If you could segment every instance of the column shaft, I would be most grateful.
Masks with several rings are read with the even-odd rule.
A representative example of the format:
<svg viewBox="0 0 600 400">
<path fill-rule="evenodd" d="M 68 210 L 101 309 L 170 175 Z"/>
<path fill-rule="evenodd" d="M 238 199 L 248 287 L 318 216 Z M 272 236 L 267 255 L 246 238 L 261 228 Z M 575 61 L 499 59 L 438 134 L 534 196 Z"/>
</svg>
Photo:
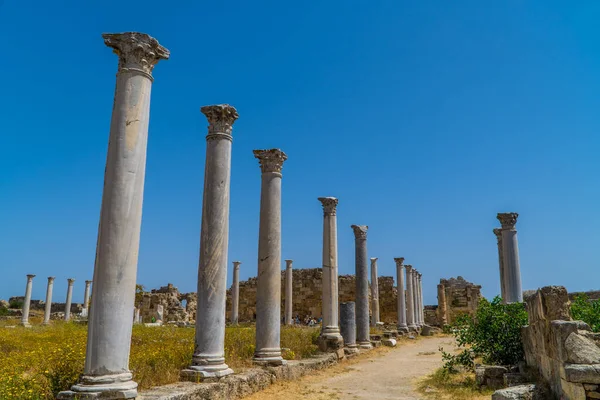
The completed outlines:
<svg viewBox="0 0 600 400">
<path fill-rule="evenodd" d="M 157 61 L 169 58 L 169 52 L 153 38 L 145 34 L 133 32 L 120 34 L 103 34 L 104 41 L 119 57 L 119 63 L 111 122 L 93 280 L 94 288 L 89 316 L 86 358 L 83 375 L 70 392 L 63 392 L 58 395 L 59 399 L 81 398 L 81 393 L 102 395 L 106 399 L 128 399 L 137 397 L 137 387 L 128 368 L 133 321 L 131 315 L 134 306 L 146 160 L 152 70 Z"/>
<path fill-rule="evenodd" d="M 292 260 L 286 260 L 285 285 L 285 325 L 293 325 L 293 277 Z"/>
<path fill-rule="evenodd" d="M 66 298 L 65 305 L 64 321 L 70 321 L 72 296 L 74 279 L 68 279 L 68 285 Z"/>
<path fill-rule="evenodd" d="M 397 330 L 401 332 L 408 332 L 408 328 L 406 320 L 407 315 L 406 312 L 406 306 L 404 268 L 403 262 L 405 258 L 395 258 L 397 274 L 397 298 L 398 318 Z"/>
<path fill-rule="evenodd" d="M 503 261 L 505 277 L 504 277 L 506 292 L 506 303 L 523 302 L 521 279 L 519 256 L 517 236 L 517 232 L 515 227 L 518 217 L 518 213 L 501 213 L 497 215 L 502 225 L 502 241 Z"/>
<path fill-rule="evenodd" d="M 32 281 L 35 275 L 28 274 L 27 277 L 26 289 L 23 303 L 22 308 L 22 314 L 21 325 L 27 327 L 31 326 L 28 320 L 29 316 L 31 298 L 32 290 Z"/>
<path fill-rule="evenodd" d="M 447 306 L 445 289 L 445 285 L 441 283 L 437 285 L 438 293 L 438 308 L 437 312 L 438 316 L 438 320 L 441 326 L 445 326 L 448 322 L 447 317 Z"/>
<path fill-rule="evenodd" d="M 231 289 L 232 297 L 232 305 L 231 316 L 230 320 L 232 324 L 238 324 L 239 320 L 239 270 L 241 262 L 237 261 L 233 261 L 233 274 L 232 291 Z"/>
<path fill-rule="evenodd" d="M 256 315 L 256 345 L 253 361 L 260 364 L 271 365 L 281 365 L 285 363 L 281 355 L 280 338 L 281 316 L 281 192 L 282 177 L 281 169 L 287 157 L 280 149 L 270 149 L 268 150 L 255 150 L 254 154 L 261 164 L 262 175 L 260 211 L 257 288 Z"/>
<path fill-rule="evenodd" d="M 407 316 L 406 316 L 408 328 L 410 330 L 416 330 L 415 318 L 414 293 L 412 266 L 410 265 L 405 265 L 406 273 L 406 303 Z"/>
<path fill-rule="evenodd" d="M 43 325 L 48 325 L 50 320 L 51 309 L 52 301 L 53 288 L 53 284 L 55 277 L 48 277 L 47 290 L 46 295 L 44 316 Z"/>
<path fill-rule="evenodd" d="M 378 277 L 377 258 L 371 258 L 371 286 L 372 308 L 372 313 L 371 324 L 374 328 L 380 320 L 379 305 Z"/>
<path fill-rule="evenodd" d="M 413 287 L 413 293 L 414 299 L 413 303 L 414 307 L 414 318 L 415 324 L 417 327 L 421 327 L 419 312 L 418 288 L 417 275 L 417 271 L 413 269 L 412 273 Z"/>
<path fill-rule="evenodd" d="M 84 299 L 83 308 L 84 312 L 83 312 L 85 316 L 87 316 L 89 305 L 90 285 L 92 282 L 93 281 L 86 280 L 85 282 Z"/>
<path fill-rule="evenodd" d="M 340 304 L 340 330 L 344 341 L 345 351 L 350 354 L 359 352 L 358 347 L 356 341 L 356 330 L 355 307 L 355 302 L 345 302 Z"/>
<path fill-rule="evenodd" d="M 501 293 L 501 297 L 504 303 L 506 303 L 507 296 L 506 289 L 506 277 L 504 264 L 503 259 L 502 236 L 502 230 L 496 227 L 493 231 L 497 239 L 498 257 L 499 263 L 500 285 Z"/>
<path fill-rule="evenodd" d="M 356 285 L 356 339 L 358 344 L 361 348 L 368 349 L 372 347 L 370 339 L 369 316 L 369 301 L 368 288 L 369 290 L 367 255 L 367 234 L 368 226 L 351 225 L 355 236 L 355 263 Z"/>
</svg>

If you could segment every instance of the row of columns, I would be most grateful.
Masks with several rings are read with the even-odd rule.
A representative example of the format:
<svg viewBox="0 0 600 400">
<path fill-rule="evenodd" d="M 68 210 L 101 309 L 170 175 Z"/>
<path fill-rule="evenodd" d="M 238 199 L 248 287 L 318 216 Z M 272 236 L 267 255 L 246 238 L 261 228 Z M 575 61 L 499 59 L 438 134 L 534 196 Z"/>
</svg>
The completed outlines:
<svg viewBox="0 0 600 400">
<path fill-rule="evenodd" d="M 37 275 L 28 274 L 24 299 L 22 307 L 22 312 L 21 325 L 27 327 L 31 326 L 29 320 L 29 316 L 32 292 L 33 278 Z M 48 325 L 50 320 L 53 291 L 53 286 L 55 277 L 48 277 L 44 314 L 43 325 Z M 68 285 L 65 305 L 64 318 L 65 321 L 69 321 L 71 316 L 72 292 L 75 279 L 69 278 L 67 279 Z M 83 309 L 82 314 L 86 317 L 88 307 L 91 281 L 85 281 L 85 287 Z"/>
<path fill-rule="evenodd" d="M 516 226 L 518 213 L 510 212 L 512 213 L 498 213 L 497 218 L 501 224 L 501 228 L 492 229 L 497 239 L 501 292 L 501 296 L 504 303 L 523 302 L 521 279 L 518 246 Z"/>
<path fill-rule="evenodd" d="M 419 329 L 425 325 L 422 289 L 422 274 L 417 271 L 411 264 L 404 265 L 404 257 L 394 258 L 396 263 L 398 304 L 398 331 L 406 332 Z"/>
</svg>

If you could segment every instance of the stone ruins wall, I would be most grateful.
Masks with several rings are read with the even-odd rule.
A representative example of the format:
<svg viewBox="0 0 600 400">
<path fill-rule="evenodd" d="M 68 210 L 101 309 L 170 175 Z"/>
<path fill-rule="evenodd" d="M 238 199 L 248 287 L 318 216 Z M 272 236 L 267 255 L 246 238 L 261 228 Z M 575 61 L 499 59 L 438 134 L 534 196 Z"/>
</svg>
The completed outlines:
<svg viewBox="0 0 600 400">
<path fill-rule="evenodd" d="M 526 292 L 524 299 L 528 313 L 528 325 L 522 329 L 522 335 L 527 365 L 537 371 L 542 379 L 549 385 L 553 393 L 557 398 L 572 399 L 600 399 L 600 334 L 592 333 L 588 325 L 580 321 L 571 321 L 569 297 L 565 288 L 558 286 L 548 286 L 535 291 Z"/>
<path fill-rule="evenodd" d="M 569 300 L 572 301 L 578 296 L 581 295 L 586 295 L 589 300 L 595 300 L 600 299 L 600 291 L 589 291 L 585 292 L 573 292 L 568 294 Z"/>
<path fill-rule="evenodd" d="M 151 291 L 142 293 L 141 298 L 136 305 L 140 309 L 140 313 L 143 322 L 151 322 L 153 317 L 158 319 L 158 305 L 162 305 L 164 322 L 188 322 L 195 321 L 197 300 L 196 293 L 185 293 L 181 294 L 170 282 L 168 285 Z"/>
<path fill-rule="evenodd" d="M 293 294 L 292 298 L 294 318 L 297 314 L 302 318 L 306 316 L 320 317 L 322 310 L 321 300 L 322 292 L 322 271 L 319 267 L 310 269 L 293 269 Z M 393 277 L 382 276 L 378 278 L 379 286 L 380 319 L 385 322 L 397 322 L 397 291 L 394 285 Z M 252 321 L 256 318 L 256 292 L 257 278 L 251 278 L 246 281 L 241 281 L 239 287 L 239 322 Z M 354 275 L 340 275 L 338 279 L 339 302 L 355 301 L 356 282 Z M 281 315 L 284 316 L 285 292 L 285 271 L 281 271 L 282 294 L 281 305 Z M 229 319 L 231 311 L 231 288 L 227 292 L 227 318 Z"/>
<path fill-rule="evenodd" d="M 424 317 L 425 323 L 426 325 L 435 326 L 441 326 L 438 321 L 438 310 L 437 312 L 438 306 L 436 305 L 427 305 L 429 306 L 424 306 Z"/>
<path fill-rule="evenodd" d="M 481 297 L 481 287 L 465 280 L 461 275 L 456 278 L 441 279 L 438 288 L 438 299 L 437 316 L 435 326 L 443 326 L 447 324 L 452 324 L 458 316 L 466 314 L 474 315 Z"/>
<path fill-rule="evenodd" d="M 30 311 L 39 311 L 44 312 L 45 308 L 45 301 L 41 300 L 36 300 L 32 299 L 30 302 Z M 51 306 L 51 313 L 64 313 L 65 309 L 66 303 L 61 303 L 53 302 Z M 71 314 L 78 314 L 82 312 L 83 307 L 83 303 L 77 303 L 71 302 Z M 17 296 L 9 298 L 8 303 L 10 304 L 17 303 L 22 304 L 24 301 L 24 296 Z"/>
</svg>

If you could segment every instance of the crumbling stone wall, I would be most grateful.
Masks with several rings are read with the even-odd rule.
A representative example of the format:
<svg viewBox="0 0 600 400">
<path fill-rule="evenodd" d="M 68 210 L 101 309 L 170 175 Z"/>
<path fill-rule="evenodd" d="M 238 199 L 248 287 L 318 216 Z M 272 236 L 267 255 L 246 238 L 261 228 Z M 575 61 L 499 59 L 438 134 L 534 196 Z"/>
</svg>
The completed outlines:
<svg viewBox="0 0 600 400">
<path fill-rule="evenodd" d="M 154 289 L 149 292 L 142 293 L 141 300 L 141 304 L 136 305 L 140 308 L 140 314 L 142 318 L 143 322 L 151 322 L 152 318 L 157 318 L 158 312 L 158 305 L 162 305 L 164 322 L 190 322 L 195 321 L 196 315 L 196 310 L 197 298 L 196 293 L 187 293 L 181 294 L 177 288 L 173 284 L 169 284 L 158 289 Z M 185 301 L 185 306 L 182 305 L 182 301 Z"/>
<path fill-rule="evenodd" d="M 30 299 L 30 311 L 36 311 L 45 312 L 45 300 L 38 300 Z M 65 309 L 66 303 L 53 302 L 51 306 L 51 313 L 64 313 Z M 83 303 L 77 303 L 71 302 L 71 314 L 81 314 L 83 307 Z M 14 303 L 22 304 L 24 301 L 24 296 L 15 296 L 9 298 L 8 303 L 11 304 L 16 304 Z"/>
<path fill-rule="evenodd" d="M 437 313 L 438 306 L 434 305 L 427 305 L 429 306 L 424 306 L 424 317 L 425 323 L 426 325 L 435 326 L 440 326 L 439 322 L 438 321 L 438 311 Z"/>
<path fill-rule="evenodd" d="M 434 325 L 438 326 L 442 326 L 446 324 L 452 324 L 458 316 L 466 314 L 474 315 L 481 297 L 481 287 L 465 280 L 461 275 L 456 278 L 441 279 L 438 288 L 438 295 L 437 320 Z"/>
<path fill-rule="evenodd" d="M 600 393 L 599 386 L 600 382 L 600 334 L 593 334 L 588 325 L 581 321 L 571 321 L 569 297 L 565 288 L 560 286 L 548 286 L 537 290 L 526 292 L 524 299 L 528 313 L 528 325 L 522 328 L 522 337 L 527 365 L 537 371 L 542 379 L 549 385 L 553 393 L 557 398 L 569 400 L 582 399 L 600 399 Z"/>
</svg>

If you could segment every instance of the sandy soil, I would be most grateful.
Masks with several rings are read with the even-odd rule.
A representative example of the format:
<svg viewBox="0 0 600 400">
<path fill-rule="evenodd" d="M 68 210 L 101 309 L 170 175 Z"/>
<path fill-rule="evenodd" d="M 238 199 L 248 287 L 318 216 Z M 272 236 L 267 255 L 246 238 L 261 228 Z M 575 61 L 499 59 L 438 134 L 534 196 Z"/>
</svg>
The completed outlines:
<svg viewBox="0 0 600 400">
<path fill-rule="evenodd" d="M 393 349 L 382 347 L 361 355 L 353 359 L 338 364 L 331 368 L 304 377 L 297 381 L 276 383 L 265 390 L 245 398 L 249 400 L 265 400 L 282 399 L 286 400 L 307 399 L 313 400 L 330 399 L 387 399 L 404 400 L 423 399 L 416 391 L 416 384 L 420 378 L 425 377 L 442 365 L 439 349 L 440 345 L 450 349 L 453 345 L 453 340 L 448 337 L 432 337 L 416 340 L 405 340 L 401 342 L 399 347 Z"/>
</svg>

